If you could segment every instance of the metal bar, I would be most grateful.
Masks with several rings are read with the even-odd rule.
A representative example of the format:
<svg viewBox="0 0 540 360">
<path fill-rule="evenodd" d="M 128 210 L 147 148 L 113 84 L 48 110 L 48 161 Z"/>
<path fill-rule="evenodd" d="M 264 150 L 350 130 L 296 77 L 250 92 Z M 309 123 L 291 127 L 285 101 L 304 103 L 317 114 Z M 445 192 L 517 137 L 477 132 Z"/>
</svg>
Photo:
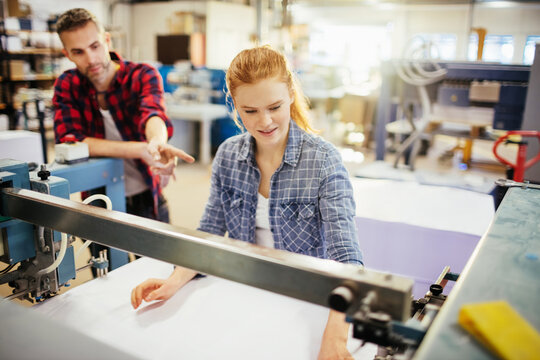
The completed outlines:
<svg viewBox="0 0 540 360">
<path fill-rule="evenodd" d="M 528 188 L 535 189 L 540 189 L 540 185 L 532 183 L 530 183 L 527 181 L 521 182 L 517 182 L 512 180 L 506 179 L 499 179 L 495 181 L 496 185 L 504 187 L 519 187 L 524 189 Z"/>
<path fill-rule="evenodd" d="M 244 242 L 193 230 L 186 229 L 124 213 L 104 209 L 24 189 L 6 188 L 1 191 L 1 214 L 67 233 L 102 244 L 157 259 L 205 273 L 328 307 L 328 300 L 332 291 L 341 286 L 349 288 L 354 296 L 345 312 L 351 316 L 360 309 L 361 301 L 370 290 L 376 292 L 377 300 L 371 307 L 371 311 L 382 311 L 399 321 L 406 321 L 410 312 L 411 291 L 413 283 L 411 279 L 365 270 L 360 267 L 288 252 L 260 247 Z"/>
</svg>

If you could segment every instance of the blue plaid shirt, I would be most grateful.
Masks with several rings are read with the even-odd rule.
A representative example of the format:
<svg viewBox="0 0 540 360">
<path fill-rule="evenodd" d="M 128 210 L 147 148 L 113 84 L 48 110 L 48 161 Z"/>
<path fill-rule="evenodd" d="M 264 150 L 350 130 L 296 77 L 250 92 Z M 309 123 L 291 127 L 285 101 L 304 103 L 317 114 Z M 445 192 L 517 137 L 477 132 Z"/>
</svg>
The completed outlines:
<svg viewBox="0 0 540 360">
<path fill-rule="evenodd" d="M 282 163 L 270 179 L 269 212 L 270 227 L 273 234 L 275 248 L 317 257 L 330 259 L 345 263 L 362 264 L 362 254 L 360 249 L 354 220 L 355 208 L 351 183 L 338 151 L 333 145 L 300 129 L 295 122 L 291 120 L 288 141 Z M 255 243 L 255 226 L 258 188 L 260 181 L 260 174 L 255 160 L 254 149 L 254 140 L 248 132 L 226 140 L 219 148 L 213 163 L 210 196 L 200 223 L 199 230 L 223 236 L 227 231 L 230 238 Z"/>
</svg>

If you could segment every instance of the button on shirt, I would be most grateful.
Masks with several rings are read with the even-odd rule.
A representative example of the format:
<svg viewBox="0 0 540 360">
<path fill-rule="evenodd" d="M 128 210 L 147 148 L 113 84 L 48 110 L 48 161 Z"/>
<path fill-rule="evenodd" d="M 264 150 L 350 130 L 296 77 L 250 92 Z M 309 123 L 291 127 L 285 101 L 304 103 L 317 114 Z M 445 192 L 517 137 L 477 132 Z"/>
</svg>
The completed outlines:
<svg viewBox="0 0 540 360">
<path fill-rule="evenodd" d="M 298 127 L 294 121 L 290 121 L 289 136 L 282 163 L 270 179 L 269 210 L 270 229 L 273 234 L 275 248 L 297 253 L 335 260 L 343 263 L 362 264 L 362 254 L 359 246 L 354 219 L 355 209 L 352 186 L 340 155 L 335 147 L 319 137 L 307 133 Z M 223 235 L 227 232 L 230 238 L 255 243 L 256 215 L 260 174 L 255 160 L 254 147 L 254 140 L 248 132 L 228 139 L 219 148 L 213 163 L 210 196 L 200 223 L 200 230 L 219 235 Z"/>
</svg>

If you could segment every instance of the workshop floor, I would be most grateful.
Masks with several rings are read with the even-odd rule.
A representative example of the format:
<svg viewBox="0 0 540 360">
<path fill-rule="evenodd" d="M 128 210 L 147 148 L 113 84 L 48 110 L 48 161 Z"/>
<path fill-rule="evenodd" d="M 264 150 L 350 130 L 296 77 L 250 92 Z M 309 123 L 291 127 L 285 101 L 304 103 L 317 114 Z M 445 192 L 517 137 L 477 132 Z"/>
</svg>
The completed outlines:
<svg viewBox="0 0 540 360">
<path fill-rule="evenodd" d="M 209 194 L 211 165 L 193 164 L 179 164 L 175 172 L 177 181 L 172 181 L 164 190 L 165 195 L 168 200 L 172 225 L 193 229 L 197 227 Z M 458 168 L 458 163 L 444 154 L 456 144 L 456 139 L 438 136 L 430 148 L 426 156 L 418 157 L 415 168 L 419 171 L 425 171 L 442 176 L 467 177 L 474 180 L 491 181 L 504 176 L 503 167 L 491 166 L 487 168 L 474 166 L 465 171 Z M 495 159 L 491 154 L 491 142 L 476 142 L 473 149 L 473 159 L 495 163 Z M 363 148 L 362 153 L 364 160 L 361 164 L 353 161 L 345 163 L 350 173 L 354 174 L 361 169 L 374 163 L 374 151 Z M 76 279 L 71 282 L 71 287 L 61 290 L 64 292 L 93 278 L 89 268 L 79 272 Z M 76 267 L 79 268 L 85 265 L 90 257 L 89 251 L 76 261 Z M 0 296 L 8 296 L 12 290 L 5 284 L 0 286 Z M 395 158 L 390 153 L 384 161 L 390 166 Z M 75 252 L 83 243 L 78 239 L 75 244 Z M 32 306 L 28 301 L 18 302 L 25 306 Z M 71 199 L 75 200 L 81 200 L 76 193 Z M 4 264 L 0 264 L 0 268 L 4 268 Z"/>
</svg>

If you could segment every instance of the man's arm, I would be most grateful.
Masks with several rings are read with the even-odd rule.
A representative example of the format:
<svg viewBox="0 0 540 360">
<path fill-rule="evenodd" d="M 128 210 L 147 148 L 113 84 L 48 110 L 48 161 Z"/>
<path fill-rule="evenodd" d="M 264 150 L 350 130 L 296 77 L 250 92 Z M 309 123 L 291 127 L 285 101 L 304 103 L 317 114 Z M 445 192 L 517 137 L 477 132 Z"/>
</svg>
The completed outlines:
<svg viewBox="0 0 540 360">
<path fill-rule="evenodd" d="M 190 163 L 194 162 L 194 158 L 183 151 L 167 144 L 168 139 L 172 134 L 172 125 L 165 112 L 163 96 L 163 88 L 159 74 L 153 67 L 146 65 L 141 73 L 141 83 L 143 84 L 140 95 L 140 106 L 139 111 L 143 120 L 139 127 L 144 127 L 144 134 L 149 145 L 148 150 L 152 158 L 156 162 L 152 165 L 152 171 L 160 175 L 172 175 L 176 162 L 176 158 L 179 157 L 183 160 Z"/>
<path fill-rule="evenodd" d="M 145 134 L 148 144 L 147 151 L 154 163 L 151 166 L 154 173 L 161 175 L 165 185 L 169 181 L 165 177 L 172 175 L 174 179 L 174 169 L 176 165 L 178 157 L 187 162 L 190 163 L 194 162 L 194 158 L 183 151 L 171 145 L 167 144 L 168 134 L 168 130 L 163 120 L 157 116 L 153 116 L 146 121 Z"/>
<path fill-rule="evenodd" d="M 90 137 L 86 137 L 82 142 L 87 144 L 89 148 L 89 155 L 92 157 L 111 157 L 133 159 L 141 159 L 148 163 L 152 161 L 150 154 L 147 149 L 148 144 L 144 142 L 132 141 L 119 141 L 102 139 Z"/>
<path fill-rule="evenodd" d="M 151 116 L 147 121 L 145 128 L 145 134 L 146 138 L 149 143 L 153 140 L 162 143 L 167 143 L 168 137 L 167 127 L 164 122 L 160 117 L 156 116 Z"/>
</svg>

